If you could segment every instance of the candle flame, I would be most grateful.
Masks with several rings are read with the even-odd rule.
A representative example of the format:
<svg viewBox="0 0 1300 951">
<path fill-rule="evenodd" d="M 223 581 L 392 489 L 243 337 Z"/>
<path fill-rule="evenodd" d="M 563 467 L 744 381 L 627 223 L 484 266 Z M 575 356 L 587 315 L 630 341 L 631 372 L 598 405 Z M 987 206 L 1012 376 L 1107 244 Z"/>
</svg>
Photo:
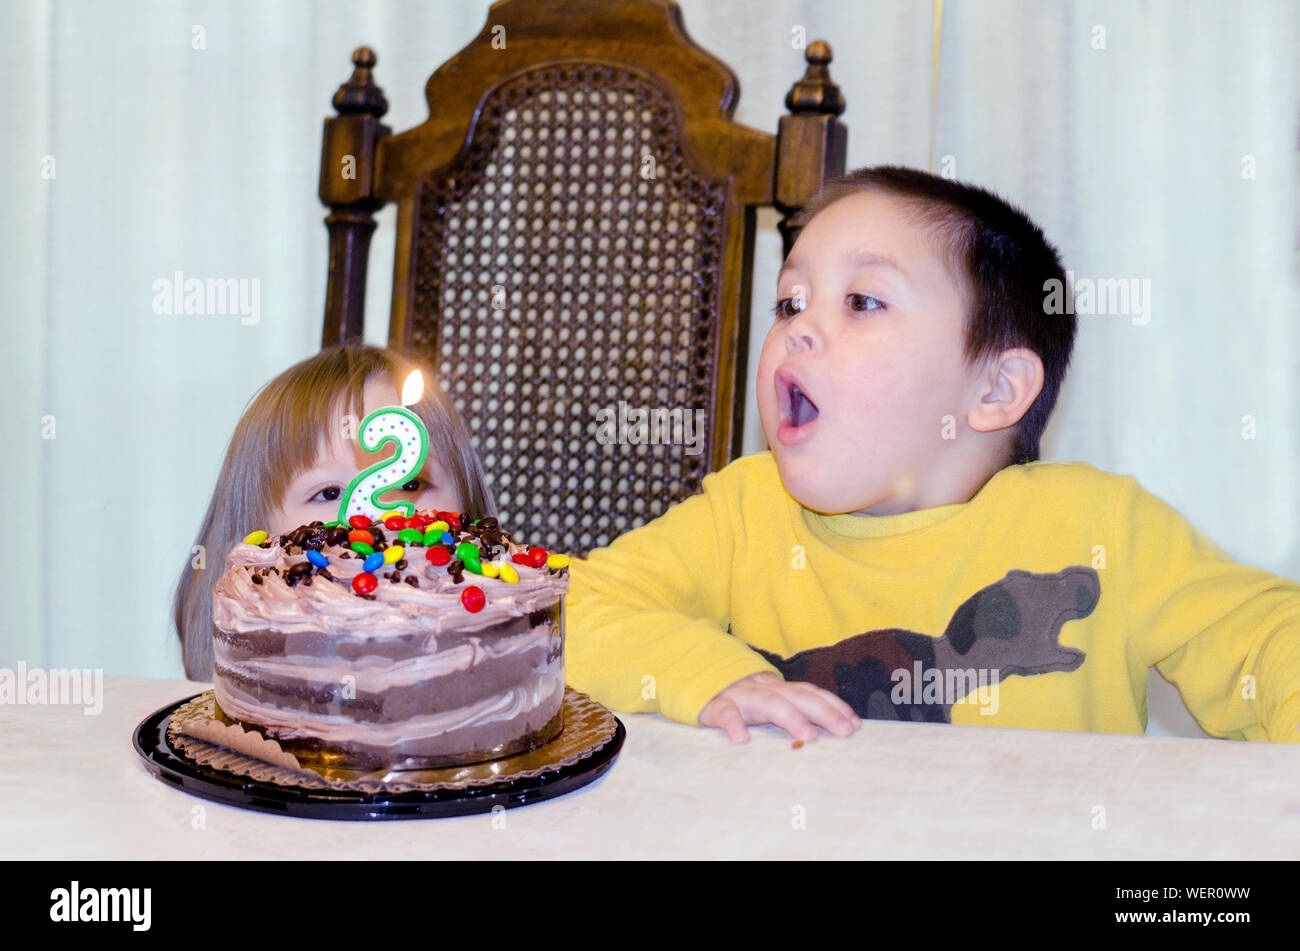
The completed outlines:
<svg viewBox="0 0 1300 951">
<path fill-rule="evenodd" d="M 409 406 L 418 402 L 423 395 L 424 383 L 421 371 L 417 369 L 412 371 L 406 379 L 402 391 L 401 400 L 402 406 Z"/>
</svg>

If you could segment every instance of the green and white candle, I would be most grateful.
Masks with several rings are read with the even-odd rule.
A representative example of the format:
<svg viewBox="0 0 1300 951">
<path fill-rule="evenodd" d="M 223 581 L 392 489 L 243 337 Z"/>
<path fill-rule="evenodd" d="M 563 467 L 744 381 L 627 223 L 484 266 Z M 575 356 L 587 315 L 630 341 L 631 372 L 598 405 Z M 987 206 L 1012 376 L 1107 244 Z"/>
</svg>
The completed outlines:
<svg viewBox="0 0 1300 951">
<path fill-rule="evenodd" d="M 379 502 L 378 496 L 395 487 L 401 486 L 422 470 L 428 453 L 428 433 L 418 416 L 404 407 L 417 403 L 423 395 L 423 378 L 419 370 L 414 370 L 406 379 L 401 396 L 402 406 L 382 407 L 364 417 L 358 435 L 358 441 L 362 450 L 375 454 L 391 443 L 397 445 L 398 451 L 394 457 L 363 470 L 351 481 L 341 499 L 338 520 L 346 524 L 351 516 L 363 515 L 376 522 L 387 512 L 399 510 L 408 518 L 415 513 L 415 505 L 403 500 L 387 503 Z"/>
</svg>

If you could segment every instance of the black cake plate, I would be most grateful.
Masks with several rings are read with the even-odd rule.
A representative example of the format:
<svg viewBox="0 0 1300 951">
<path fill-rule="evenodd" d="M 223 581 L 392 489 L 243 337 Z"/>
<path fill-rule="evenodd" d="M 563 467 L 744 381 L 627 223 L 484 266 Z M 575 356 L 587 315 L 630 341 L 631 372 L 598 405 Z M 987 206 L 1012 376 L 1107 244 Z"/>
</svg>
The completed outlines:
<svg viewBox="0 0 1300 951">
<path fill-rule="evenodd" d="M 344 820 L 424 819 L 487 813 L 497 806 L 513 808 L 561 796 L 597 780 L 613 765 L 627 735 L 623 723 L 616 718 L 615 735 L 578 763 L 536 776 L 460 789 L 371 794 L 348 791 L 321 791 L 259 781 L 197 763 L 170 745 L 166 736 L 169 716 L 200 693 L 177 701 L 154 712 L 139 724 L 133 735 L 133 746 L 151 772 L 159 779 L 197 797 L 252 810 L 302 818 Z"/>
</svg>

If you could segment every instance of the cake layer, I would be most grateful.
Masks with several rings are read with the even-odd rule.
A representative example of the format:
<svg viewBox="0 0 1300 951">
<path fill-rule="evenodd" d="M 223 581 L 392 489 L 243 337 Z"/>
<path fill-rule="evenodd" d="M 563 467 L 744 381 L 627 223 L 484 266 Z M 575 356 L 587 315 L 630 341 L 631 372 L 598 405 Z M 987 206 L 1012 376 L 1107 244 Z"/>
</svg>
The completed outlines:
<svg viewBox="0 0 1300 951">
<path fill-rule="evenodd" d="M 454 710 L 386 723 L 368 723 L 344 714 L 312 714 L 299 710 L 284 710 L 259 702 L 221 680 L 214 687 L 217 703 L 224 714 L 279 744 L 306 765 L 353 769 L 416 769 L 476 762 L 526 750 L 551 740 L 561 731 L 564 688 L 563 660 L 558 658 L 528 684 L 514 687 Z"/>
<path fill-rule="evenodd" d="M 379 628 L 365 636 L 323 633 L 316 631 L 284 631 L 267 627 L 242 631 L 227 631 L 218 627 L 214 634 L 214 653 L 230 664 L 258 657 L 310 657 L 335 658 L 349 662 L 367 662 L 370 658 L 397 661 L 420 657 L 468 644 L 471 640 L 498 641 L 526 632 L 548 621 L 558 625 L 558 604 L 552 605 L 491 624 L 461 629 L 450 629 L 444 626 L 439 631 L 414 629 L 400 634 L 388 633 Z"/>
<path fill-rule="evenodd" d="M 346 715 L 360 721 L 383 722 L 457 709 L 515 686 L 522 686 L 561 663 L 558 630 L 546 624 L 507 643 L 495 645 L 466 644 L 460 648 L 386 666 L 360 667 L 327 662 L 311 665 L 308 659 L 282 658 L 227 664 L 218 656 L 215 660 L 215 677 L 253 701 L 282 709 L 325 715 Z"/>
</svg>

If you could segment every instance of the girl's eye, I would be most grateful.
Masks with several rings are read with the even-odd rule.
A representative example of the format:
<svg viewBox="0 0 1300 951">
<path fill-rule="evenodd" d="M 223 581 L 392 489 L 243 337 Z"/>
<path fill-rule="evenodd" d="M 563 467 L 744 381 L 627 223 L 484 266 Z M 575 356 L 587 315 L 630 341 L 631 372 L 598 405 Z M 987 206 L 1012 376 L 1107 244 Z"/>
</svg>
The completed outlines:
<svg viewBox="0 0 1300 951">
<path fill-rule="evenodd" d="M 420 483 L 418 479 L 412 479 L 401 486 L 403 491 L 413 492 L 418 491 L 420 487 Z"/>
<path fill-rule="evenodd" d="M 885 309 L 885 304 L 881 301 L 871 296 L 859 294 L 851 294 L 845 299 L 851 310 L 862 312 Z"/>
<path fill-rule="evenodd" d="M 335 486 L 331 486 L 321 490 L 312 497 L 309 501 L 325 501 L 330 502 L 338 500 L 342 491 L 341 487 Z"/>
<path fill-rule="evenodd" d="M 791 317 L 800 312 L 806 308 L 806 301 L 799 297 L 779 299 L 773 307 L 773 314 L 779 319 Z"/>
</svg>

